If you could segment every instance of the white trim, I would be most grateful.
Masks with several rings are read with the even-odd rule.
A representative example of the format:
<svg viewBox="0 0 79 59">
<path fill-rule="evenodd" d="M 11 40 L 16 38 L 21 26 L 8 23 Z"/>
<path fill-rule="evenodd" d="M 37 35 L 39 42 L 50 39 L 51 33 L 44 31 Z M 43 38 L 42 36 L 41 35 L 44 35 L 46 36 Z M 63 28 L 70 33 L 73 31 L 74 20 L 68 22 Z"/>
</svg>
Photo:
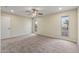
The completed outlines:
<svg viewBox="0 0 79 59">
<path fill-rule="evenodd" d="M 25 33 L 21 34 L 13 35 L 12 36 L 5 38 L 0 38 L 2 39 L 6 39 L 15 37 L 24 36 L 24 35 L 28 36 L 32 34 L 32 33 L 27 34 Z"/>
<path fill-rule="evenodd" d="M 77 10 L 78 15 L 77 13 L 78 17 L 78 47 L 79 45 L 79 7 Z"/>
</svg>

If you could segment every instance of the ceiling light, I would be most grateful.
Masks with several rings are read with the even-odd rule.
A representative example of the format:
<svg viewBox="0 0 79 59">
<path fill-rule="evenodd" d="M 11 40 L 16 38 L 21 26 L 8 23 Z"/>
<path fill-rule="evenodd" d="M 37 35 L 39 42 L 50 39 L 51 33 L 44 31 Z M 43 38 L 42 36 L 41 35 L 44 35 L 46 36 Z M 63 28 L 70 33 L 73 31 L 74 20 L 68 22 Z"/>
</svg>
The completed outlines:
<svg viewBox="0 0 79 59">
<path fill-rule="evenodd" d="M 38 24 L 37 20 L 35 23 L 36 24 Z"/>
<path fill-rule="evenodd" d="M 13 13 L 15 11 L 13 10 L 9 10 Z"/>
<path fill-rule="evenodd" d="M 59 8 L 59 10 L 62 10 L 62 8 Z"/>
</svg>

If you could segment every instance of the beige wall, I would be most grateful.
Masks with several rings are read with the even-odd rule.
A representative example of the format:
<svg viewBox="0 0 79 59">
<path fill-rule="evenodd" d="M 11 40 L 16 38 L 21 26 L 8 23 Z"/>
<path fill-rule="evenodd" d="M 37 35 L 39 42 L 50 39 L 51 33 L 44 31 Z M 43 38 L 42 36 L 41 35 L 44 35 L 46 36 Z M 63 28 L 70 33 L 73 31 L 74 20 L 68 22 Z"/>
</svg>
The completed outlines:
<svg viewBox="0 0 79 59">
<path fill-rule="evenodd" d="M 79 7 L 78 9 L 78 46 L 79 44 Z"/>
<path fill-rule="evenodd" d="M 39 34 L 48 36 L 57 38 L 61 38 L 61 22 L 60 24 L 61 20 L 61 16 L 69 16 L 69 23 L 70 21 L 69 30 L 69 37 L 70 38 L 66 39 L 72 41 L 77 42 L 77 32 L 78 34 L 77 29 L 77 10 L 70 10 L 72 11 L 67 11 L 59 13 L 53 14 L 48 16 L 40 17 L 36 20 L 38 20 L 38 32 L 37 33 Z M 15 15 L 4 13 L 2 11 L 2 16 L 7 16 L 11 17 L 11 36 L 14 36 L 26 34 L 30 34 L 32 30 L 32 25 L 31 27 L 32 23 L 32 20 L 29 18 Z"/>
<path fill-rule="evenodd" d="M 66 39 L 72 41 L 77 42 L 77 10 L 75 9 L 76 10 L 66 11 L 64 12 L 51 15 L 39 18 L 38 21 L 38 34 L 44 35 L 57 38 L 61 38 L 61 22 L 60 24 L 61 20 L 61 16 L 69 16 L 69 23 L 70 21 L 69 28 L 69 37 Z"/>
<path fill-rule="evenodd" d="M 0 8 L 0 53 L 1 51 L 1 6 Z"/>
<path fill-rule="evenodd" d="M 32 30 L 31 29 L 31 23 L 32 23 L 30 18 L 21 16 L 14 15 L 2 12 L 1 16 L 6 16 L 10 17 L 11 23 L 11 34 L 10 32 L 11 36 L 12 37 L 21 35 L 30 34 Z"/>
<path fill-rule="evenodd" d="M 1 38 L 1 6 L 0 8 L 0 40 Z"/>
</svg>

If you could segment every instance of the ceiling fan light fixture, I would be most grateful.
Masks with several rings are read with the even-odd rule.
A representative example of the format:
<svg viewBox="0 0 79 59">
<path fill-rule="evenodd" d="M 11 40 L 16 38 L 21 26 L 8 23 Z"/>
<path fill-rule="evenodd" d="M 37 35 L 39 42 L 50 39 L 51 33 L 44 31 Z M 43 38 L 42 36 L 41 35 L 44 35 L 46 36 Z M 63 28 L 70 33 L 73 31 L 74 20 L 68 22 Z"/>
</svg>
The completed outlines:
<svg viewBox="0 0 79 59">
<path fill-rule="evenodd" d="M 13 9 L 9 11 L 12 13 L 15 11 Z"/>
<path fill-rule="evenodd" d="M 27 8 L 26 12 L 25 10 L 26 14 L 28 14 L 32 15 L 32 18 L 43 15 L 44 14 L 39 11 L 42 9 L 38 8 L 28 8 L 30 9 Z"/>
<path fill-rule="evenodd" d="M 60 8 L 57 9 L 62 10 L 61 6 Z"/>
</svg>

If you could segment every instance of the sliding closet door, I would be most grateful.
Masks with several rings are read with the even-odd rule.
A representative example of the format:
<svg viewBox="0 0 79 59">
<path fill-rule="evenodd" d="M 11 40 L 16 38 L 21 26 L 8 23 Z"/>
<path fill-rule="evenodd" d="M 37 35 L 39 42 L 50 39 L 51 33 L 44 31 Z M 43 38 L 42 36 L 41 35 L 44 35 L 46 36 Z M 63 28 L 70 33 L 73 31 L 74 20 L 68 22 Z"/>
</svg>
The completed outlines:
<svg viewBox="0 0 79 59">
<path fill-rule="evenodd" d="M 1 16 L 1 37 L 2 39 L 10 37 L 10 28 L 11 30 L 10 25 L 10 17 L 6 16 Z"/>
</svg>

